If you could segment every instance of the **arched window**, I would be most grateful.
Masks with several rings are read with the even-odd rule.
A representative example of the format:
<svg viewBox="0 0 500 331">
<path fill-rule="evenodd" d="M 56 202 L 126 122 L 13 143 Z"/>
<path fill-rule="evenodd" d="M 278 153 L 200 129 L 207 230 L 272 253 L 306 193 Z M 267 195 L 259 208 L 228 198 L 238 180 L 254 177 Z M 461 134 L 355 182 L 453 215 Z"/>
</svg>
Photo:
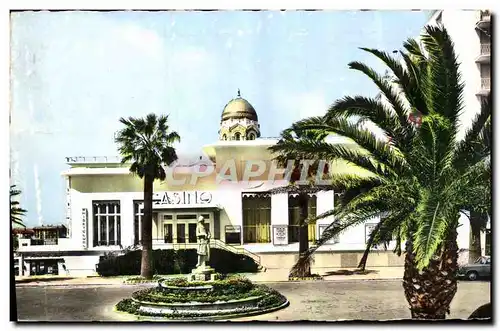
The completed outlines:
<svg viewBox="0 0 500 331">
<path fill-rule="evenodd" d="M 241 135 L 238 131 L 234 136 L 235 140 L 241 140 Z"/>
<path fill-rule="evenodd" d="M 255 134 L 254 133 L 250 133 L 248 136 L 248 139 L 251 140 L 255 140 Z"/>
<path fill-rule="evenodd" d="M 227 137 L 225 133 L 222 137 L 223 140 L 227 140 Z"/>
</svg>

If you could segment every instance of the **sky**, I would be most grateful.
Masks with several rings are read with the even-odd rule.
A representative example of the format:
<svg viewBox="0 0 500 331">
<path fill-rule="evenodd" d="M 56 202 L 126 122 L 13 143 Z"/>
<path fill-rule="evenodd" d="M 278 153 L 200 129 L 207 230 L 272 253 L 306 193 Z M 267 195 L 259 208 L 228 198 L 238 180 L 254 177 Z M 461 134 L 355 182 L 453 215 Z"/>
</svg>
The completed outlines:
<svg viewBox="0 0 500 331">
<path fill-rule="evenodd" d="M 65 162 L 66 156 L 118 156 L 112 134 L 120 128 L 119 117 L 141 117 L 149 113 L 168 114 L 171 128 L 180 134 L 182 142 L 176 145 L 179 154 L 201 151 L 202 146 L 217 141 L 221 113 L 227 102 L 237 96 L 237 89 L 252 104 L 258 113 L 262 137 L 275 137 L 292 123 L 305 117 L 324 114 L 330 104 L 346 95 L 374 96 L 377 91 L 368 78 L 347 67 L 350 61 L 363 61 L 383 74 L 384 67 L 375 57 L 362 51 L 359 47 L 375 48 L 389 52 L 401 48 L 406 38 L 419 36 L 429 13 L 416 11 L 334 11 L 178 12 L 13 12 L 11 19 L 11 183 L 22 189 L 21 206 L 27 210 L 26 225 L 65 223 L 65 182 L 60 173 L 70 167 Z"/>
</svg>

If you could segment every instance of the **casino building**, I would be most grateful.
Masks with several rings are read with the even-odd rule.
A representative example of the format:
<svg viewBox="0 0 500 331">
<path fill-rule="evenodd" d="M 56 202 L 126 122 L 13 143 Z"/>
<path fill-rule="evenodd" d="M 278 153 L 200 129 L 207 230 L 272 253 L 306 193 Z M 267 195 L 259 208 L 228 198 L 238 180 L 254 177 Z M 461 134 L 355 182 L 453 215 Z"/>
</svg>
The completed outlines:
<svg viewBox="0 0 500 331">
<path fill-rule="evenodd" d="M 195 160 L 182 160 L 173 169 L 172 180 L 154 182 L 153 229 L 153 249 L 183 249 L 196 247 L 196 224 L 199 216 L 203 215 L 212 235 L 211 246 L 247 255 L 266 268 L 290 268 L 297 259 L 299 208 L 296 194 L 270 194 L 268 190 L 288 184 L 281 173 L 275 174 L 276 169 L 269 166 L 261 173 L 248 180 L 242 180 L 245 170 L 255 171 L 251 162 L 258 160 L 270 165 L 272 157 L 267 148 L 276 143 L 277 139 L 261 137 L 257 112 L 251 104 L 241 96 L 238 90 L 238 96 L 228 102 L 222 111 L 218 141 L 204 147 Z M 118 157 L 67 157 L 69 169 L 61 173 L 66 182 L 67 196 L 67 220 L 68 236 L 57 239 L 57 244 L 36 244 L 30 239 L 19 239 L 20 264 L 25 266 L 25 276 L 40 259 L 57 263 L 58 273 L 74 276 L 93 275 L 100 256 L 111 251 L 118 251 L 139 244 L 141 237 L 141 228 L 143 197 L 143 182 L 128 171 L 129 165 L 122 165 Z M 356 267 L 363 253 L 368 235 L 379 219 L 375 218 L 361 225 L 350 229 L 320 248 L 315 255 L 312 271 L 319 272 L 333 268 L 347 268 Z M 332 209 L 336 195 L 333 191 L 322 191 L 310 195 L 310 214 L 316 215 Z M 381 248 L 374 251 L 368 259 L 367 267 L 403 266 L 403 258 Z M 309 225 L 309 239 L 311 246 L 333 219 L 327 218 Z M 469 224 L 466 220 L 459 229 L 459 247 L 468 248 Z M 340 172 L 348 170 L 347 165 L 338 163 L 330 166 L 331 171 Z M 229 172 L 236 172 L 238 182 L 228 181 L 223 177 Z"/>
</svg>

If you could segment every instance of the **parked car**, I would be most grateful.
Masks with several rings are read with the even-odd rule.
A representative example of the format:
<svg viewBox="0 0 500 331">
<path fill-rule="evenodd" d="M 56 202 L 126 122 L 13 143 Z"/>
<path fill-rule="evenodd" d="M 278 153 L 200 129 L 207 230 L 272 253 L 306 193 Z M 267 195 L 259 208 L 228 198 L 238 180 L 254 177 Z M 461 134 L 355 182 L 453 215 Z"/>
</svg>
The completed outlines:
<svg viewBox="0 0 500 331">
<path fill-rule="evenodd" d="M 483 256 L 479 258 L 472 264 L 467 264 L 459 268 L 458 277 L 467 279 L 473 281 L 479 278 L 487 278 L 491 277 L 491 257 L 487 256 Z"/>
</svg>

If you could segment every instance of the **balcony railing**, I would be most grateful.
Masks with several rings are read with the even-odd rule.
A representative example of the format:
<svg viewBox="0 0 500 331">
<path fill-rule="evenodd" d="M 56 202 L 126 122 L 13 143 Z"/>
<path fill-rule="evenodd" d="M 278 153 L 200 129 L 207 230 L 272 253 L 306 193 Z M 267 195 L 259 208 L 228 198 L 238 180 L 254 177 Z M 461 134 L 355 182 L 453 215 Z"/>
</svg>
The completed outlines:
<svg viewBox="0 0 500 331">
<path fill-rule="evenodd" d="M 491 44 L 487 43 L 485 43 L 480 45 L 480 53 L 481 55 L 485 55 L 489 56 L 491 53 Z"/>
<path fill-rule="evenodd" d="M 51 245 L 56 245 L 58 244 L 58 240 L 57 238 L 49 239 L 40 239 L 32 238 L 30 243 L 32 246 Z"/>
<path fill-rule="evenodd" d="M 481 78 L 481 90 L 484 90 L 489 91 L 490 89 L 490 83 L 491 79 L 489 78 Z"/>
</svg>

